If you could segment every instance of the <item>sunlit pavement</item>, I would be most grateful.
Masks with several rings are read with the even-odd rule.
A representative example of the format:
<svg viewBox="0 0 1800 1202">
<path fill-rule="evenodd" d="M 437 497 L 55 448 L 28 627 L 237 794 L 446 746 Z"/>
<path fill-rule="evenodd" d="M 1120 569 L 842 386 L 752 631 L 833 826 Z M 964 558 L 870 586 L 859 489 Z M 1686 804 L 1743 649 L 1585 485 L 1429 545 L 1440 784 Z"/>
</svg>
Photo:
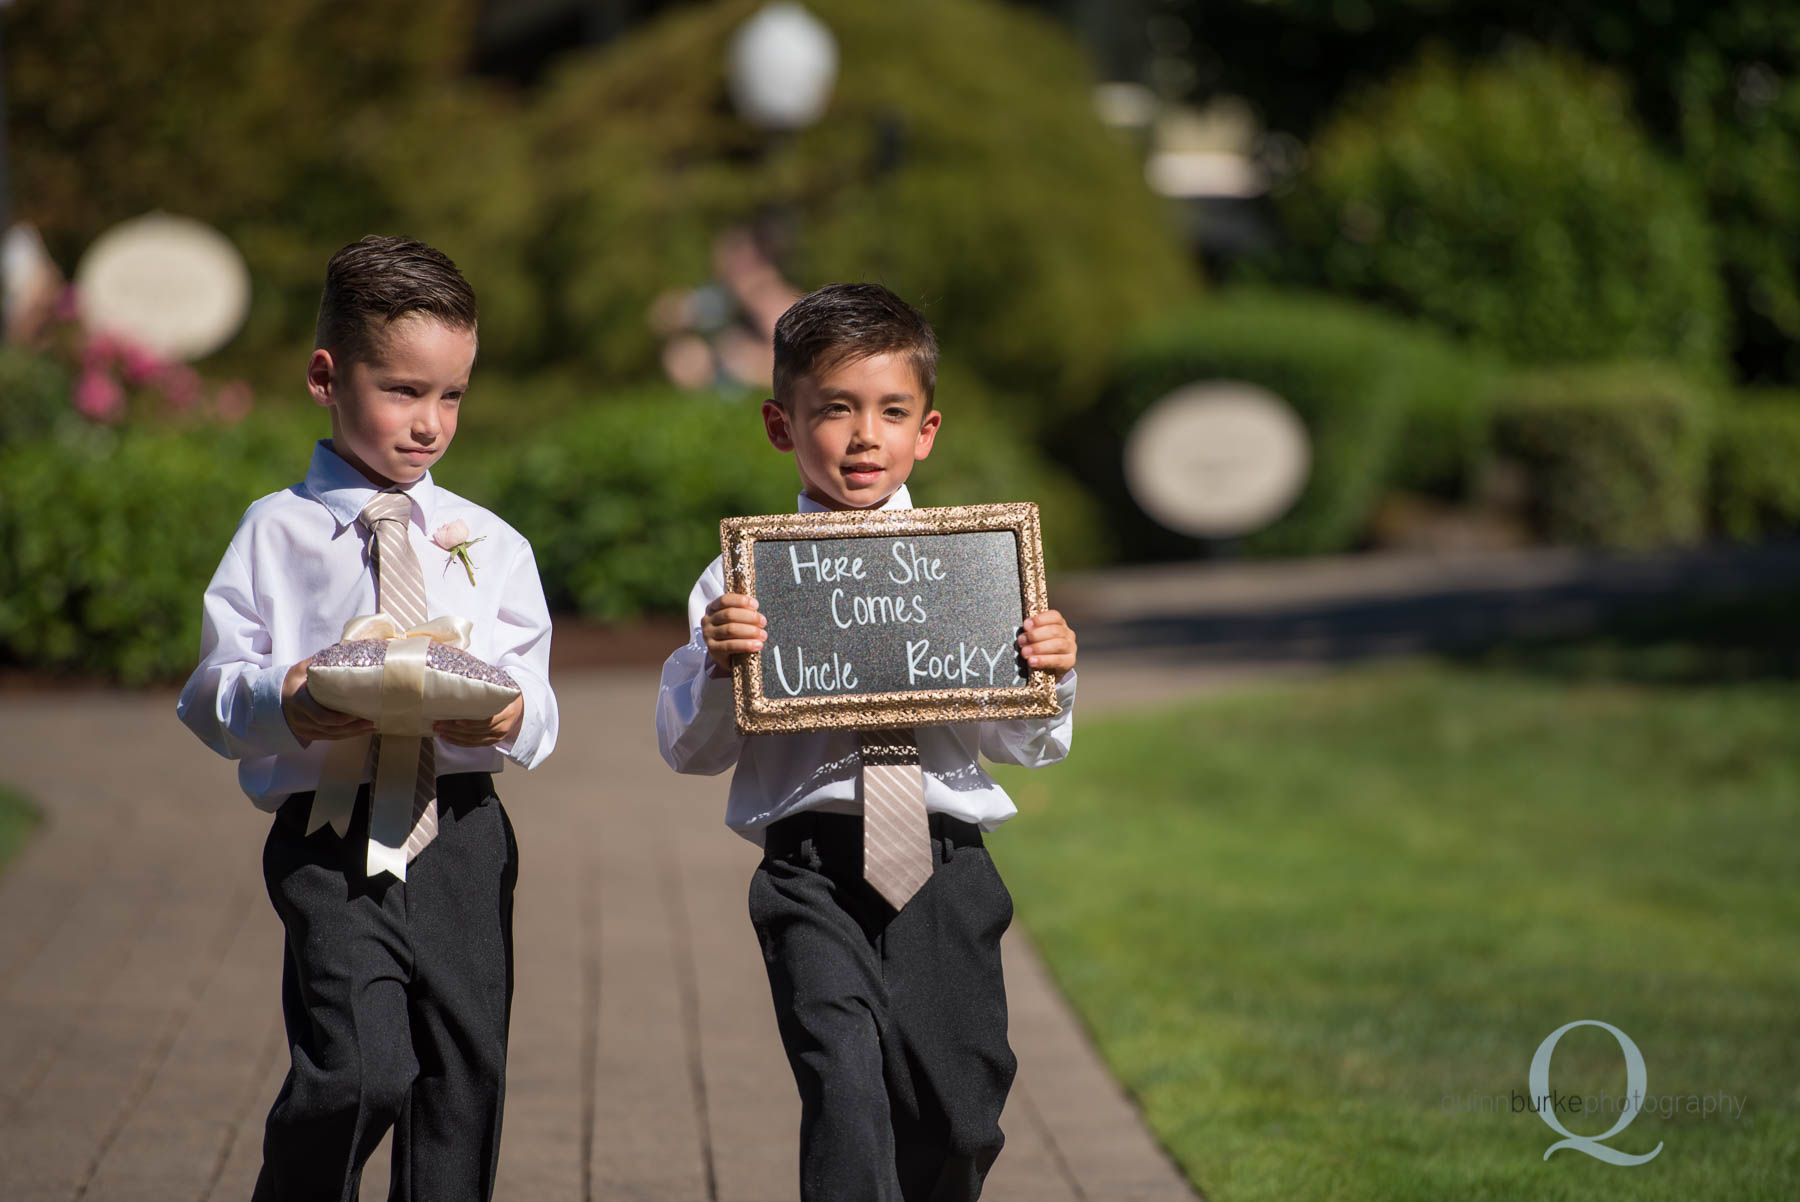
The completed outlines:
<svg viewBox="0 0 1800 1202">
<path fill-rule="evenodd" d="M 6 1201 L 247 1199 L 260 1159 L 261 1124 L 287 1062 L 278 1007 L 282 931 L 264 895 L 258 863 L 267 823 L 237 791 L 231 766 L 204 749 L 175 721 L 173 693 L 56 692 L 0 695 L 5 779 L 44 806 L 48 822 L 0 879 L 0 1191 Z M 757 852 L 722 826 L 724 779 L 677 777 L 657 757 L 652 726 L 653 670 L 562 672 L 563 742 L 542 769 L 499 778 L 522 847 L 516 921 L 517 983 L 499 1189 L 500 1199 L 786 1200 L 796 1197 L 798 1099 L 780 1045 L 744 898 Z M 1005 1200 L 1192 1198 L 1105 1071 L 1017 931 L 1008 946 L 1008 982 L 1020 1076 L 1003 1123 L 1009 1141 L 985 1196 Z M 365 1175 L 365 1197 L 385 1197 L 385 1147 Z"/>
</svg>

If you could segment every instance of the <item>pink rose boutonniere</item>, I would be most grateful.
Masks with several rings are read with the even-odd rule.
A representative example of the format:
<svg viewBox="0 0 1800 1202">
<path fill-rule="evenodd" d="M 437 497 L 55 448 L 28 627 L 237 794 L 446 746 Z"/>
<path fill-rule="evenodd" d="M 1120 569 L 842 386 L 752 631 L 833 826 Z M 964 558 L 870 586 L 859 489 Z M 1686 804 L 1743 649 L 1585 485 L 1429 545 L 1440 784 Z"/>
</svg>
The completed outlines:
<svg viewBox="0 0 1800 1202">
<path fill-rule="evenodd" d="M 464 568 L 471 585 L 475 585 L 475 576 L 469 550 L 474 544 L 484 540 L 486 536 L 471 539 L 468 524 L 460 519 L 439 527 L 431 536 L 431 540 L 436 546 L 449 552 L 450 558 L 445 563 L 446 571 L 452 560 L 460 562 Z"/>
</svg>

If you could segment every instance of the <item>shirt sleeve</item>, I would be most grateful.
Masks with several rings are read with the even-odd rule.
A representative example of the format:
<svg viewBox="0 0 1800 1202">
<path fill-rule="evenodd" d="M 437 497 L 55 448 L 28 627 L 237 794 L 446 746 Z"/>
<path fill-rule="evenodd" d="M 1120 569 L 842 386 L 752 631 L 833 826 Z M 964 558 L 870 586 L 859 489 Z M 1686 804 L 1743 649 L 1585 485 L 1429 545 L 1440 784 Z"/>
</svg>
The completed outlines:
<svg viewBox="0 0 1800 1202">
<path fill-rule="evenodd" d="M 1062 712 L 1052 717 L 1019 719 L 981 723 L 979 741 L 980 754 L 992 761 L 1034 768 L 1058 762 L 1065 758 L 1072 744 L 1074 703 L 1076 692 L 1076 672 L 1072 670 L 1057 684 L 1056 695 Z"/>
<path fill-rule="evenodd" d="M 516 734 L 496 746 L 507 758 L 529 770 L 546 760 L 556 745 L 560 720 L 559 707 L 549 680 L 551 621 L 532 549 L 523 538 L 505 577 L 494 626 L 494 665 L 506 671 L 519 684 L 524 711 Z"/>
<path fill-rule="evenodd" d="M 676 772 L 713 776 L 736 766 L 744 737 L 736 728 L 732 680 L 728 677 L 712 677 L 708 671 L 709 658 L 699 626 L 707 605 L 725 591 L 722 565 L 716 560 L 695 584 L 688 601 L 689 641 L 670 655 L 663 666 L 656 716 L 659 749 L 664 759 Z"/>
<path fill-rule="evenodd" d="M 230 759 L 245 759 L 297 752 L 303 749 L 282 713 L 282 685 L 291 664 L 272 663 L 272 639 L 267 624 L 257 611 L 252 574 L 234 538 L 204 595 L 200 662 L 186 684 L 177 705 L 178 716 L 209 748 Z"/>
</svg>

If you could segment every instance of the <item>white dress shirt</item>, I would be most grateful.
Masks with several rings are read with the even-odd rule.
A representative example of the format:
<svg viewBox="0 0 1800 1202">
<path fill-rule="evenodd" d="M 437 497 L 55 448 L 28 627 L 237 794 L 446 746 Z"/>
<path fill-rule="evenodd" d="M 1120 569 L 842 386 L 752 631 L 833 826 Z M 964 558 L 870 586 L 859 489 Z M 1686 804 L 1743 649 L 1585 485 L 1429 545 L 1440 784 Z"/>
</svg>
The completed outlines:
<svg viewBox="0 0 1800 1202">
<path fill-rule="evenodd" d="M 281 706 L 282 683 L 292 665 L 339 641 L 346 620 L 377 611 L 368 532 L 356 519 L 377 490 L 360 472 L 320 441 L 303 482 L 260 499 L 248 508 L 204 596 L 201 660 L 178 701 L 178 715 L 210 748 L 239 762 L 239 784 L 261 810 L 274 811 L 290 793 L 316 788 L 329 744 L 321 739 L 303 747 L 286 722 Z M 523 719 L 514 737 L 494 747 L 460 747 L 436 739 L 438 773 L 499 772 L 506 757 L 529 769 L 552 753 L 558 732 L 558 707 L 548 679 L 551 622 L 530 545 L 518 532 L 484 508 L 435 485 L 428 473 L 403 491 L 413 501 L 409 535 L 423 571 L 429 616 L 456 615 L 474 623 L 470 653 L 508 672 L 522 689 Z M 460 518 L 481 542 L 468 549 L 476 576 L 472 585 L 461 563 L 430 542 L 430 532 Z"/>
<path fill-rule="evenodd" d="M 734 767 L 725 823 L 750 841 L 761 844 L 768 824 L 807 809 L 861 813 L 861 761 L 857 733 L 846 731 L 744 736 L 736 729 L 732 679 L 711 677 L 700 623 L 708 603 L 726 592 L 722 560 L 715 558 L 696 583 L 688 603 L 691 641 L 670 655 L 663 668 L 656 718 L 661 755 L 677 772 L 714 775 Z M 1057 687 L 1062 713 L 1054 717 L 917 727 L 926 808 L 993 829 L 1018 812 L 1008 795 L 982 768 L 979 757 L 1034 768 L 1066 757 L 1072 738 L 1075 674 L 1072 670 Z M 909 492 L 903 485 L 878 508 L 911 508 Z M 797 507 L 801 513 L 824 511 L 824 507 L 802 493 Z"/>
</svg>

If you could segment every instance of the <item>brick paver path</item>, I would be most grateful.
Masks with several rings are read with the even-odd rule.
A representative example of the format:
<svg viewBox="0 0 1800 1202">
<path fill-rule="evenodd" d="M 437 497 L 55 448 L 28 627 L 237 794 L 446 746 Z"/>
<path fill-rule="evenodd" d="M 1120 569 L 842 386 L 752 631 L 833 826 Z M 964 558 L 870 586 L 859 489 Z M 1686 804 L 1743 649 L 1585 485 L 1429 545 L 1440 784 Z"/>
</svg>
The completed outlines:
<svg viewBox="0 0 1800 1202">
<path fill-rule="evenodd" d="M 261 1122 L 286 1067 L 277 997 L 282 939 L 257 867 L 267 823 L 237 791 L 231 765 L 209 753 L 175 721 L 172 693 L 0 695 L 0 775 L 44 806 L 49 822 L 0 879 L 0 1199 L 11 1202 L 244 1200 L 258 1168 Z M 563 742 L 542 769 L 499 778 L 522 848 L 516 922 L 517 973 L 500 1199 L 779 1202 L 794 1198 L 798 1109 L 744 900 L 757 852 L 722 826 L 724 779 L 677 777 L 657 757 L 651 720 L 656 675 L 643 671 L 559 673 Z M 1020 1074 L 1004 1122 L 1009 1141 L 986 1194 L 999 1202 L 1170 1201 L 1194 1196 L 1146 1133 L 1016 929 L 1008 944 L 1008 980 Z M 365 1197 L 385 1197 L 385 1150 L 371 1162 Z"/>
</svg>

